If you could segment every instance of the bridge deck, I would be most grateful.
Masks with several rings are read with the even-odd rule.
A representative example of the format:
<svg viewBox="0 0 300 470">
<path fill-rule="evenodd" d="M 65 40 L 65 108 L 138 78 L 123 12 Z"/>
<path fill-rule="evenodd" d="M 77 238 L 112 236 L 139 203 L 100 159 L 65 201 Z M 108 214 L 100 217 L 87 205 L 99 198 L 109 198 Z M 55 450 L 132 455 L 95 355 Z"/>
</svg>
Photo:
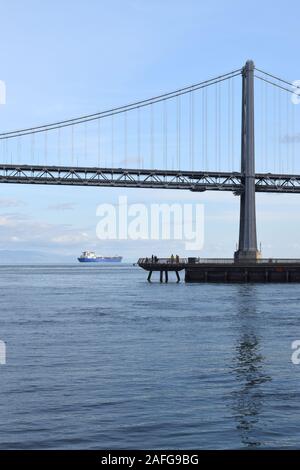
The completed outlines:
<svg viewBox="0 0 300 470">
<path fill-rule="evenodd" d="M 243 189 L 243 175 L 238 172 L 187 171 L 163 170 L 135 169 L 111 168 L 83 167 L 51 166 L 32 165 L 2 164 L 0 168 L 0 183 L 30 184 L 65 185 L 112 187 L 175 189 L 182 189 L 198 192 L 210 190 L 219 191 L 229 191 L 239 194 Z M 255 191 L 262 192 L 300 193 L 300 175 L 270 174 L 257 173 L 255 177 Z"/>
</svg>

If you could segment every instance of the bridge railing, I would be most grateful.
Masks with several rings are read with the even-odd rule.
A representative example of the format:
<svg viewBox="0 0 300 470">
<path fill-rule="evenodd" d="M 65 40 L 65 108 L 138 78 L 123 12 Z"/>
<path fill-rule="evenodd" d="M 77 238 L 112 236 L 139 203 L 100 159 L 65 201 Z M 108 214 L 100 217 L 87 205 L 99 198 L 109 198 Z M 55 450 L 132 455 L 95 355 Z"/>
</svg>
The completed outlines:
<svg viewBox="0 0 300 470">
<path fill-rule="evenodd" d="M 191 261 L 186 261 L 190 263 L 203 264 L 232 264 L 236 261 L 232 258 L 197 258 L 193 259 L 189 258 L 187 259 Z M 300 263 L 300 259 L 270 258 L 262 258 L 260 259 L 245 261 L 246 263 L 251 262 L 258 264 L 271 264 L 296 263 Z"/>
<path fill-rule="evenodd" d="M 187 264 L 191 263 L 192 264 L 209 263 L 226 264 L 235 262 L 230 258 L 223 258 L 225 259 L 217 258 L 207 258 L 193 257 L 183 258 L 174 256 L 174 258 L 169 257 L 167 258 L 155 258 L 150 257 L 140 258 L 138 261 L 139 264 Z"/>
<path fill-rule="evenodd" d="M 170 258 L 153 258 L 151 257 L 141 258 L 138 260 L 138 264 L 184 264 L 188 262 L 188 259 L 186 258 L 182 258 L 174 256 L 174 258 L 168 257 Z"/>
<path fill-rule="evenodd" d="M 139 257 L 138 264 L 155 264 L 153 265 L 162 264 L 224 264 L 234 264 L 235 260 L 232 258 L 204 258 L 196 257 L 182 258 L 174 256 L 174 258 L 155 258 L 150 257 L 140 258 Z M 300 263 L 300 259 L 278 258 L 261 258 L 261 259 L 245 261 L 246 263 L 265 264 L 271 264 L 269 265 L 278 264 L 291 264 Z"/>
<path fill-rule="evenodd" d="M 265 259 L 261 259 L 257 260 L 257 263 L 265 263 L 274 264 L 291 263 L 300 263 L 300 259 L 295 259 L 297 258 L 292 259 L 288 259 L 282 258 L 283 259 L 277 258 L 269 258 Z"/>
</svg>

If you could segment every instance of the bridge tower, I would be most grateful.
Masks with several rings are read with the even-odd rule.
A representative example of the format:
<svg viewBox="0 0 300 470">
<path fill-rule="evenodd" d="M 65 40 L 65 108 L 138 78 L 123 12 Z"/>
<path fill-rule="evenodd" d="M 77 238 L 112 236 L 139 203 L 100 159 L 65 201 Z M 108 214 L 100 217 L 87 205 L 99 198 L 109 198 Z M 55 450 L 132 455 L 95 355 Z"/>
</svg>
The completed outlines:
<svg viewBox="0 0 300 470">
<path fill-rule="evenodd" d="M 260 253 L 257 248 L 256 214 L 255 199 L 255 148 L 254 125 L 254 61 L 248 60 L 242 70 L 242 116 L 241 139 L 241 166 L 242 182 L 244 189 L 240 196 L 240 216 L 239 239 L 238 249 L 235 253 L 235 261 L 241 261 L 255 260 L 260 257 Z"/>
</svg>

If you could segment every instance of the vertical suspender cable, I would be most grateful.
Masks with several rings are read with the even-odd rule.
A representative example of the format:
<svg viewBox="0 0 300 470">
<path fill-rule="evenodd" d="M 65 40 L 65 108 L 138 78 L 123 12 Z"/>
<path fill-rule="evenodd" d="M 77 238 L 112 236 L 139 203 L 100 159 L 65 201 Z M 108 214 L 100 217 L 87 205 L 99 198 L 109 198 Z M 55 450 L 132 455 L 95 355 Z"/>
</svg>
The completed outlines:
<svg viewBox="0 0 300 470">
<path fill-rule="evenodd" d="M 208 123 L 209 125 L 208 116 L 208 103 L 207 88 L 205 88 L 204 91 L 204 115 L 205 135 L 205 169 L 208 169 Z"/>
<path fill-rule="evenodd" d="M 281 124 L 282 126 L 281 118 L 282 114 L 281 107 L 281 92 L 279 88 L 278 89 L 278 142 L 278 171 L 281 172 L 282 170 L 282 165 L 281 146 Z"/>
<path fill-rule="evenodd" d="M 234 172 L 235 160 L 235 141 L 234 137 L 235 127 L 235 81 L 233 77 L 231 80 L 232 83 L 231 86 L 232 99 L 231 108 L 232 112 L 231 117 L 231 163 L 232 169 Z"/>
<path fill-rule="evenodd" d="M 112 114 L 111 119 L 111 167 L 115 166 L 114 165 L 114 117 Z"/>
<path fill-rule="evenodd" d="M 286 102 L 286 125 L 287 129 L 286 136 L 286 144 L 285 146 L 287 150 L 286 151 L 286 172 L 290 172 L 290 149 L 289 130 L 290 123 L 289 114 L 289 97 L 287 96 L 285 96 Z"/>
<path fill-rule="evenodd" d="M 59 127 L 57 130 L 57 153 L 58 165 L 60 165 L 60 153 L 61 155 L 60 148 L 61 134 L 61 130 Z"/>
<path fill-rule="evenodd" d="M 47 139 L 48 141 L 47 136 L 48 138 L 47 134 L 47 130 L 46 129 L 45 134 L 44 147 L 45 159 L 45 163 L 47 166 L 48 154 L 48 144 Z"/>
<path fill-rule="evenodd" d="M 221 92 L 221 85 L 220 81 L 217 85 L 218 89 L 218 131 L 219 129 L 218 136 L 218 162 L 219 170 L 221 170 L 221 144 L 222 140 L 221 133 Z"/>
<path fill-rule="evenodd" d="M 231 80 L 228 80 L 228 87 L 227 92 L 228 90 L 227 101 L 227 128 L 228 132 L 227 139 L 227 151 L 228 167 L 229 171 L 233 171 L 233 169 L 231 163 L 231 157 L 230 152 L 231 148 L 231 144 L 230 140 L 231 136 L 231 90 Z"/>
<path fill-rule="evenodd" d="M 181 143 L 181 97 L 179 96 L 177 96 L 177 156 L 176 169 L 179 169 L 180 167 L 180 163 Z"/>
<path fill-rule="evenodd" d="M 137 108 L 137 148 L 138 156 L 139 168 L 141 168 L 141 121 L 140 112 L 140 108 Z"/>
<path fill-rule="evenodd" d="M 206 141 L 205 138 L 206 137 L 205 132 L 205 124 L 206 126 L 205 119 L 205 97 L 206 89 L 205 87 L 202 91 L 201 98 L 202 98 L 201 103 L 201 112 L 202 110 L 201 117 L 201 131 L 202 155 L 202 160 L 203 168 L 200 169 L 206 170 L 207 168 L 207 164 L 205 150 Z"/>
<path fill-rule="evenodd" d="M 34 132 L 31 136 L 31 159 L 33 163 L 35 160 L 35 137 Z"/>
<path fill-rule="evenodd" d="M 84 128 L 84 156 L 85 162 L 84 164 L 86 167 L 87 163 L 87 124 L 85 121 Z"/>
<path fill-rule="evenodd" d="M 167 170 L 168 166 L 168 106 L 167 100 L 163 102 L 164 106 L 164 110 L 163 123 L 164 130 L 163 135 L 164 133 L 164 159 L 165 167 Z"/>
<path fill-rule="evenodd" d="M 291 157 L 292 163 L 292 173 L 296 172 L 295 171 L 295 106 L 296 105 L 292 104 L 292 110 L 291 121 L 292 121 L 291 125 L 292 131 L 292 150 L 291 148 L 292 155 L 292 159 Z"/>
<path fill-rule="evenodd" d="M 276 105 L 277 101 L 276 99 L 277 95 L 277 91 L 274 87 L 273 90 L 273 109 L 274 107 L 273 114 L 273 147 L 272 145 L 273 151 L 273 161 L 274 167 L 272 167 L 271 172 L 272 172 L 276 173 L 277 167 L 277 140 L 276 135 L 278 138 L 277 131 L 277 119 L 276 121 L 277 111 L 276 113 L 277 107 Z"/>
<path fill-rule="evenodd" d="M 150 107 L 150 153 L 151 169 L 155 168 L 154 167 L 154 117 L 153 104 L 151 104 Z"/>
<path fill-rule="evenodd" d="M 97 159 L 98 167 L 100 167 L 101 157 L 101 119 L 98 119 L 97 122 Z"/>
<path fill-rule="evenodd" d="M 190 108 L 189 127 L 189 140 L 190 160 L 190 164 L 191 170 L 194 170 L 194 95 L 193 91 L 190 92 L 189 101 Z"/>
<path fill-rule="evenodd" d="M 216 167 L 218 170 L 218 137 L 217 139 L 218 131 L 218 88 L 216 84 L 215 86 L 215 134 L 214 138 L 215 142 L 215 153 Z"/>
<path fill-rule="evenodd" d="M 263 131 L 264 127 L 265 117 L 265 99 L 264 92 L 265 86 L 263 82 L 259 82 L 260 90 L 260 100 L 261 116 L 260 114 L 261 123 L 260 127 L 261 131 L 259 135 L 260 137 L 260 154 L 262 170 L 263 171 L 265 167 L 264 142 L 265 136 L 265 135 Z"/>
<path fill-rule="evenodd" d="M 5 149 L 6 145 L 6 139 L 3 139 L 2 142 L 2 148 L 3 160 L 6 164 L 6 157 L 5 159 L 6 155 Z"/>
<path fill-rule="evenodd" d="M 124 161 L 125 169 L 127 166 L 127 111 L 125 111 L 124 114 Z"/>
<path fill-rule="evenodd" d="M 21 157 L 20 153 L 21 155 L 20 148 L 20 137 L 18 137 L 17 140 L 17 160 L 20 165 L 21 161 Z"/>
<path fill-rule="evenodd" d="M 264 148 L 265 160 L 265 171 L 269 171 L 268 151 L 268 142 L 269 138 L 268 125 L 268 118 L 269 114 L 268 109 L 268 86 L 266 82 L 264 84 L 265 95 L 264 98 L 265 98 L 265 102 L 264 109 L 265 107 L 264 120 L 264 126 L 265 144 Z"/>
<path fill-rule="evenodd" d="M 75 162 L 74 161 L 74 127 L 72 124 L 71 129 L 71 156 L 72 166 L 73 166 Z"/>
</svg>

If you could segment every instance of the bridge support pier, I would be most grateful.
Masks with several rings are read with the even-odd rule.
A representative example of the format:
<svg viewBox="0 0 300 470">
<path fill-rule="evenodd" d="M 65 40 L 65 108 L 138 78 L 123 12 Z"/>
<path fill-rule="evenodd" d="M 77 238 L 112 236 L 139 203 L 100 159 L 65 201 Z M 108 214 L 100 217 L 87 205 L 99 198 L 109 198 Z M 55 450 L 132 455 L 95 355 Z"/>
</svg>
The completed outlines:
<svg viewBox="0 0 300 470">
<path fill-rule="evenodd" d="M 234 253 L 235 261 L 246 261 L 260 259 L 260 253 L 257 248 L 256 214 L 255 201 L 255 148 L 254 125 L 254 63 L 251 61 L 247 61 L 243 69 L 242 96 L 242 118 L 241 141 L 241 169 L 243 190 L 240 196 L 240 217 L 239 240 L 238 250 Z"/>
</svg>

